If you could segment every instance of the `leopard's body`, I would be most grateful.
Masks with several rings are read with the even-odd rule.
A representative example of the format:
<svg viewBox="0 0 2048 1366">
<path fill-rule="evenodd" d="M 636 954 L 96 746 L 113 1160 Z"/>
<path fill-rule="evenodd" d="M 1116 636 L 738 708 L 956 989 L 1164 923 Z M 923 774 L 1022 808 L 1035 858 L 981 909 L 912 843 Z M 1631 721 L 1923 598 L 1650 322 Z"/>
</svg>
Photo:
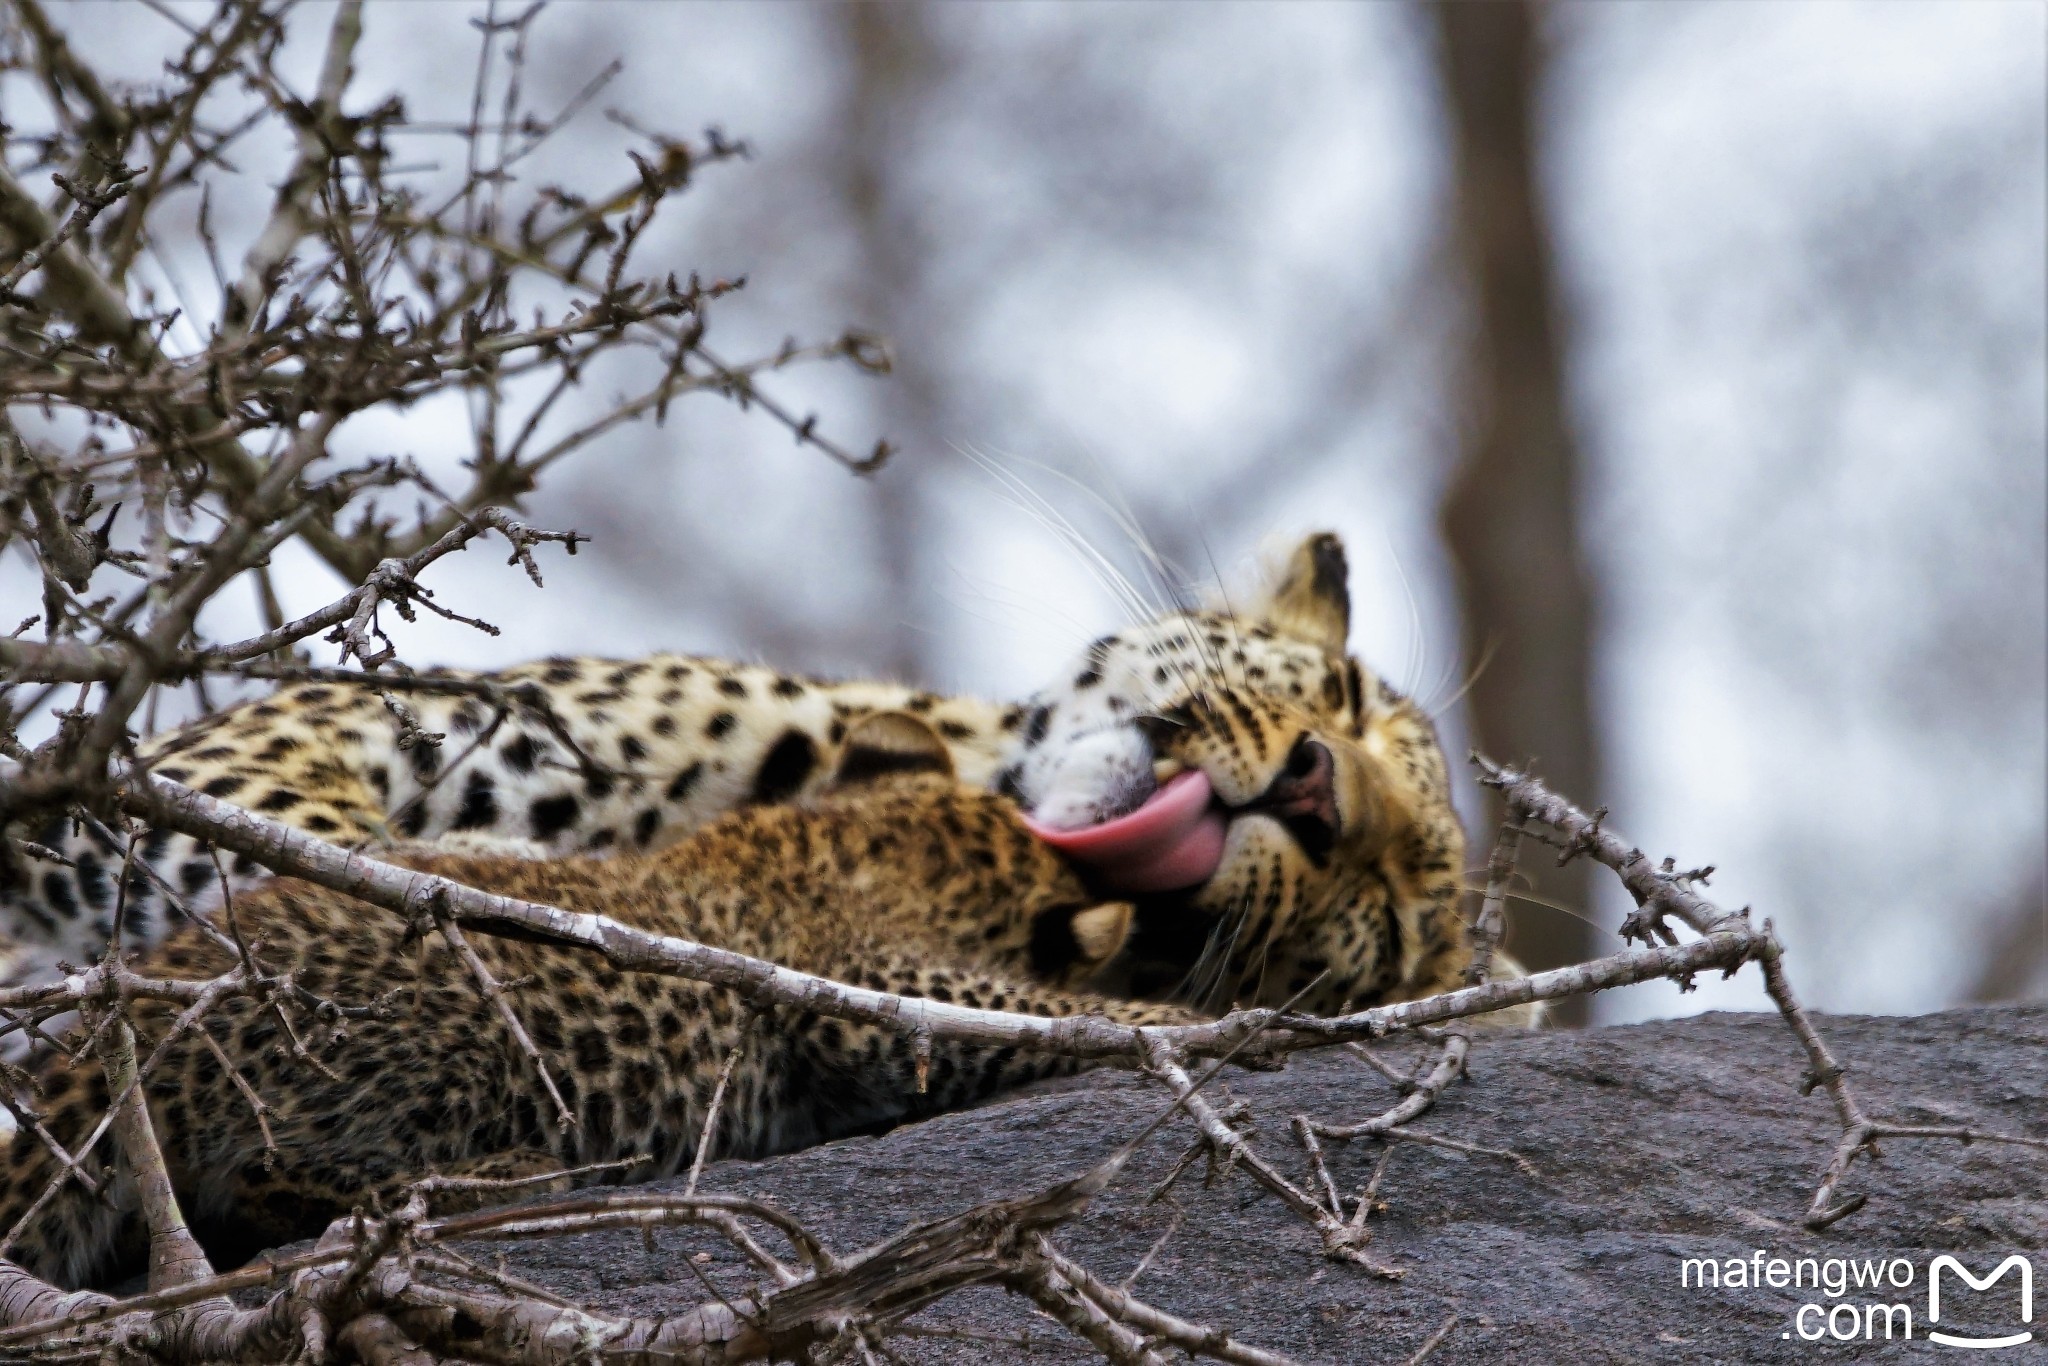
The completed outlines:
<svg viewBox="0 0 2048 1366">
<path fill-rule="evenodd" d="M 153 771 L 339 842 L 477 840 L 551 854 L 657 849 L 725 811 L 814 795 L 858 716 L 883 708 L 915 713 L 941 734 L 964 781 L 991 784 L 1048 826 L 1085 824 L 1142 802 L 1166 764 L 1202 767 L 1229 813 L 1231 834 L 1222 868 L 1199 886 L 1144 899 L 1121 989 L 1133 994 L 1201 1000 L 1206 1007 L 1288 1001 L 1326 1013 L 1460 986 L 1467 957 L 1456 908 L 1466 852 L 1443 756 L 1428 715 L 1346 652 L 1349 606 L 1344 553 L 1332 535 L 1306 539 L 1274 580 L 1227 610 L 1173 611 L 1095 641 L 1047 687 L 1020 705 L 933 695 L 890 683 L 821 682 L 713 660 L 666 656 L 630 661 L 556 659 L 487 675 L 440 674 L 436 685 L 472 690 L 401 694 L 441 744 L 400 749 L 401 722 L 365 683 L 304 683 L 218 714 L 144 748 Z M 0 865 L 1 928 L 17 942 L 7 982 L 49 977 L 56 960 L 86 961 L 106 944 L 123 856 L 102 833 L 58 824 L 40 837 L 71 860 L 71 867 L 20 855 Z M 135 858 L 200 910 L 217 899 L 215 862 L 186 837 L 155 831 L 139 840 Z M 126 893 L 124 943 L 154 943 L 177 920 L 158 884 L 137 867 Z M 1315 800 L 1286 813 L 1265 799 L 1304 740 L 1329 757 Z M 230 875 L 246 882 L 261 871 L 236 860 Z M 0 1054 L 22 1037 L 0 1025 Z"/>
<path fill-rule="evenodd" d="M 294 684 L 152 740 L 139 753 L 153 772 L 341 844 L 460 838 L 463 845 L 501 843 L 546 855 L 656 849 L 742 806 L 797 800 L 818 792 L 854 718 L 894 708 L 921 715 L 945 737 L 963 781 L 985 784 L 1023 711 L 965 698 L 945 698 L 889 683 L 828 683 L 721 660 L 658 654 L 641 660 L 551 659 L 484 675 L 441 669 L 420 676 L 427 687 L 394 691 L 438 742 L 400 746 L 402 723 L 374 690 L 347 682 Z M 72 866 L 0 850 L 0 931 L 14 943 L 9 982 L 47 978 L 58 961 L 87 962 L 105 949 L 119 904 L 125 943 L 159 942 L 183 918 L 172 901 L 203 911 L 219 901 L 217 865 L 198 841 L 168 831 L 140 840 L 124 896 L 117 887 L 124 855 L 105 831 L 78 830 L 60 819 L 41 831 L 14 831 L 62 853 Z M 250 884 L 262 871 L 240 858 L 227 864 L 235 887 Z"/>
<path fill-rule="evenodd" d="M 1081 1066 L 1055 1054 L 932 1042 L 922 1094 L 911 1040 L 900 1032 L 781 1007 L 755 1018 L 741 993 L 669 976 L 618 972 L 585 949 L 470 930 L 465 939 L 500 982 L 576 1121 L 561 1127 L 542 1079 L 438 932 L 410 942 L 399 918 L 304 882 L 281 878 L 236 899 L 236 920 L 267 969 L 293 969 L 299 986 L 344 1007 L 386 1000 L 389 1014 L 348 1021 L 339 1037 L 311 1017 L 293 1021 L 318 1063 L 294 1056 L 275 1010 L 241 998 L 219 1008 L 171 1044 L 146 1087 L 180 1206 L 204 1240 L 226 1255 L 316 1232 L 348 1209 L 388 1200 L 425 1173 L 508 1178 L 634 1158 L 606 1179 L 642 1180 L 676 1172 L 693 1158 L 720 1066 L 740 1047 L 711 1148 L 724 1156 L 766 1155 L 980 1098 L 1003 1086 Z M 1105 999 L 1077 986 L 1123 943 L 1131 908 L 1092 895 L 1066 862 L 1025 830 L 1012 803 L 938 775 L 894 776 L 803 804 L 736 812 L 656 854 L 538 860 L 441 854 L 407 861 L 476 887 L 716 945 L 871 989 L 1043 1016 L 1101 1013 L 1130 1024 L 1168 1024 L 1194 1018 L 1182 1007 Z M 0 1254 L 64 1285 L 97 1280 L 143 1251 L 133 1179 L 108 1165 L 103 1142 L 83 1164 L 107 1192 L 97 1200 L 74 1182 L 32 1218 Z M 99 1064 L 50 1058 L 39 1072 L 45 1128 L 76 1150 L 109 1104 Z M 0 1178 L 0 1239 L 41 1194 L 58 1168 L 35 1134 L 19 1132 Z M 234 953 L 188 927 L 141 960 L 147 975 L 204 980 L 232 968 Z M 150 1002 L 136 1008 L 144 1052 L 161 1040 L 176 1009 Z M 263 1097 L 274 1151 L 239 1082 Z"/>
</svg>

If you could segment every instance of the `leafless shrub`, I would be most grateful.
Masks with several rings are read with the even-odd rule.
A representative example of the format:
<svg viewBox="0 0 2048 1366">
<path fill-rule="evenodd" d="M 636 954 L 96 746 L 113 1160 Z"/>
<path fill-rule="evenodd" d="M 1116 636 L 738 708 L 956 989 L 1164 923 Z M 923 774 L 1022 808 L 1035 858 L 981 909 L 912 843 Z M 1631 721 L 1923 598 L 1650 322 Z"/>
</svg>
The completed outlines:
<svg viewBox="0 0 2048 1366">
<path fill-rule="evenodd" d="M 756 409 L 802 442 L 859 471 L 880 466 L 888 448 L 854 455 L 756 386 L 764 371 L 827 358 L 885 370 L 886 353 L 858 333 L 729 362 L 706 343 L 715 301 L 745 282 L 648 272 L 634 252 L 656 215 L 709 167 L 748 153 L 714 129 L 695 141 L 648 134 L 622 153 L 615 183 L 518 188 L 520 164 L 603 88 L 605 72 L 565 109 L 541 115 L 522 106 L 520 75 L 539 6 L 485 24 L 470 123 L 442 135 L 462 151 L 466 172 L 452 194 L 423 187 L 396 149 L 415 128 L 396 97 L 362 109 L 349 84 L 365 16 L 356 4 L 335 13 L 315 90 L 296 93 L 276 71 L 289 5 L 228 3 L 194 28 L 161 89 L 115 92 L 86 66 L 35 0 L 13 7 L 12 62 L 46 90 L 50 133 L 12 136 L 0 174 L 0 239 L 7 244 L 0 323 L 0 539 L 34 561 L 42 599 L 0 645 L 7 682 L 0 741 L 22 766 L 5 789 L 6 816 L 63 806 L 97 789 L 160 690 L 271 664 L 321 635 L 370 671 L 394 658 L 382 618 L 425 610 L 494 630 L 441 604 L 419 578 L 435 560 L 495 531 L 536 581 L 535 547 L 554 541 L 575 552 L 576 533 L 534 531 L 499 511 L 610 429 L 702 391 Z M 344 457 L 350 420 L 444 395 L 468 400 L 476 437 L 460 488 L 443 488 L 409 457 Z M 239 262 L 224 261 L 210 206 L 247 138 L 286 127 L 296 154 Z M 196 199 L 195 231 L 213 275 L 211 291 L 173 306 L 150 303 L 137 268 L 157 250 L 156 223 Z M 269 557 L 288 540 L 303 544 L 356 589 L 320 611 L 285 622 L 268 580 Z M 562 398 L 622 355 L 653 378 L 593 421 L 560 433 L 548 421 Z M 250 576 L 271 613 L 270 631 L 241 640 L 206 640 L 198 619 L 225 587 Z M 30 753 L 18 730 L 58 685 L 80 684 L 53 742 Z"/>
</svg>

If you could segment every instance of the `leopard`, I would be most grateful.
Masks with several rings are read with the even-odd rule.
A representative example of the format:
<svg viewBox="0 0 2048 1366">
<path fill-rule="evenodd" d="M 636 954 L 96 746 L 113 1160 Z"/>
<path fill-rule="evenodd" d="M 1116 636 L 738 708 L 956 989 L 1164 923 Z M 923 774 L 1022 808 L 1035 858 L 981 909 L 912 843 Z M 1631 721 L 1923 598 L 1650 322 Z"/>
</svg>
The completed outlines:
<svg viewBox="0 0 2048 1366">
<path fill-rule="evenodd" d="M 498 984 L 538 1055 L 538 1068 L 443 935 L 311 883 L 282 877 L 234 900 L 234 924 L 266 971 L 292 973 L 296 990 L 340 1009 L 386 1003 L 338 1026 L 246 996 L 227 1001 L 183 1035 L 170 1030 L 180 1006 L 155 999 L 134 1007 L 139 1050 L 163 1049 L 145 1097 L 180 1209 L 217 1266 L 233 1265 L 266 1247 L 316 1234 L 353 1210 L 391 1211 L 428 1175 L 468 1182 L 467 1207 L 520 1198 L 535 1178 L 552 1194 L 579 1185 L 673 1177 L 699 1156 L 762 1157 L 964 1106 L 1010 1086 L 1091 1066 L 1073 1055 L 927 1037 L 922 1057 L 912 1034 L 677 976 L 619 970 L 583 945 L 471 924 L 460 935 Z M 1200 1019 L 1190 1008 L 1092 993 L 1087 980 L 1124 946 L 1134 907 L 1098 895 L 1069 860 L 1029 832 L 1011 801 L 958 780 L 945 744 L 920 718 L 885 711 L 852 726 L 826 792 L 812 800 L 735 810 L 655 853 L 537 859 L 407 848 L 404 865 L 494 893 L 586 913 L 901 997 L 1054 1018 L 1093 1015 L 1138 1028 Z M 14 1136 L 0 1183 L 0 1255 L 57 1285 L 82 1287 L 131 1270 L 147 1248 L 134 1175 L 101 1144 L 81 1162 L 103 1197 L 74 1181 L 34 1209 L 60 1168 L 46 1142 L 26 1130 Z M 43 1130 L 74 1153 L 110 1105 L 110 1084 L 98 1061 L 49 1056 L 36 1077 Z M 204 981 L 236 966 L 237 948 L 188 925 L 138 960 L 145 976 Z M 705 1115 L 724 1090 L 709 1138 Z"/>
<path fill-rule="evenodd" d="M 827 681 L 717 658 L 661 653 L 634 660 L 555 657 L 488 672 L 435 667 L 395 678 L 352 676 L 284 684 L 268 696 L 230 706 L 137 745 L 137 767 L 330 841 L 361 848 L 422 843 L 535 857 L 657 850 L 732 810 L 817 796 L 854 721 L 898 709 L 920 717 L 941 734 L 964 781 L 986 783 L 1005 737 L 1021 724 L 1022 711 L 885 682 Z M 0 985 L 22 985 L 59 976 L 58 964 L 91 961 L 119 928 L 122 943 L 143 949 L 267 874 L 245 855 L 215 859 L 205 843 L 162 828 L 143 833 L 130 849 L 110 828 L 59 818 L 0 831 L 0 972 Z"/>
<path fill-rule="evenodd" d="M 630 660 L 558 657 L 491 673 L 436 670 L 398 679 L 354 677 L 294 683 L 139 746 L 140 767 L 331 841 L 361 847 L 417 839 L 552 856 L 653 852 L 732 810 L 804 801 L 823 790 L 852 724 L 879 710 L 911 713 L 939 734 L 962 781 L 1002 793 L 1105 883 L 1126 873 L 1095 853 L 1089 835 L 1148 807 L 1188 772 L 1208 778 L 1211 814 L 1227 833 L 1210 864 L 1178 885 L 1134 887 L 1136 914 L 1120 988 L 1137 998 L 1293 1007 L 1325 1014 L 1418 998 L 1465 984 L 1471 956 L 1459 911 L 1467 853 L 1444 754 L 1429 712 L 1350 652 L 1349 564 L 1339 536 L 1319 531 L 1301 539 L 1247 588 L 1208 604 L 1176 605 L 1092 641 L 1033 695 L 1007 703 L 872 680 L 828 681 L 710 658 L 661 654 Z M 13 960 L 0 982 L 49 981 L 61 961 L 83 962 L 107 942 L 118 909 L 123 944 L 144 947 L 264 873 L 244 857 L 219 862 L 187 835 L 153 829 L 125 850 L 112 830 L 58 821 L 41 831 L 15 830 L 64 862 L 0 841 L 0 903 Z M 1518 1007 L 1497 1022 L 1537 1024 L 1541 1008 Z M 1495 976 L 1519 975 L 1512 957 L 1495 956 Z M 22 1036 L 0 1021 L 0 1054 Z"/>
</svg>

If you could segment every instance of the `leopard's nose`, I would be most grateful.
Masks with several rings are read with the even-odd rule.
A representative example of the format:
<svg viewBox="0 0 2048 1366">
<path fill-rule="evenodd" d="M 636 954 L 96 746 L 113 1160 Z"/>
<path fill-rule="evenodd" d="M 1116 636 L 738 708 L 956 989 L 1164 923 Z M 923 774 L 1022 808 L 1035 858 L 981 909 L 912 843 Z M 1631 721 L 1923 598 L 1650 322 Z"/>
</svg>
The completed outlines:
<svg viewBox="0 0 2048 1366">
<path fill-rule="evenodd" d="M 1337 823 L 1334 757 L 1326 745 L 1305 734 L 1296 742 L 1283 769 L 1253 805 L 1282 817 L 1293 816 L 1311 818 L 1333 829 Z"/>
</svg>

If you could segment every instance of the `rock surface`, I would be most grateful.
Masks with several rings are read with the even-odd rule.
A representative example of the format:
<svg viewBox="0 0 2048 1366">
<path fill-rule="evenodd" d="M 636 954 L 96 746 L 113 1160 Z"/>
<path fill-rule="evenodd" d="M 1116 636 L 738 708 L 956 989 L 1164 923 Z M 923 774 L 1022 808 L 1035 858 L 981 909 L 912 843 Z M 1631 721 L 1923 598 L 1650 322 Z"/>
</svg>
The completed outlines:
<svg viewBox="0 0 2048 1366">
<path fill-rule="evenodd" d="M 1396 1283 L 1323 1258 L 1315 1233 L 1242 1173 L 1204 1189 L 1199 1164 L 1173 1190 L 1174 1207 L 1145 1200 L 1192 1133 L 1183 1117 L 1153 1136 L 1117 1185 L 1056 1239 L 1062 1250 L 1116 1283 L 1179 1217 L 1182 1221 L 1134 1289 L 1153 1303 L 1305 1362 L 1404 1362 L 1454 1314 L 1458 1323 L 1427 1359 L 1432 1363 L 1751 1362 L 1957 1358 L 1925 1338 L 1929 1327 L 1989 1336 L 2035 1328 L 2034 1344 L 1981 1359 L 2043 1359 L 2048 1302 L 2023 1326 L 2012 1275 L 1981 1294 L 1947 1278 L 1939 1324 L 1927 1323 L 1929 1260 L 1950 1252 L 1981 1276 L 2010 1253 L 2030 1254 L 2043 1302 L 2048 1293 L 2048 1153 L 2002 1145 L 1891 1141 L 1878 1168 L 1859 1163 L 1845 1189 L 1868 1193 L 1869 1205 L 1825 1234 L 1808 1234 L 1798 1223 L 1838 1132 L 1824 1094 L 1799 1095 L 1804 1058 L 1777 1016 L 1720 1014 L 1655 1024 L 1482 1040 L 1470 1071 L 1419 1130 L 1518 1152 L 1538 1169 L 1534 1179 L 1502 1160 L 1404 1144 L 1390 1159 L 1371 1254 L 1408 1272 Z M 767 1161 L 714 1163 L 703 1188 L 768 1198 L 798 1213 L 841 1254 L 991 1198 L 1038 1188 L 1085 1170 L 1160 1113 L 1165 1093 L 1133 1075 L 1102 1073 L 972 1111 Z M 2001 1006 L 1910 1018 L 1823 1017 L 1817 1021 L 1874 1116 L 2048 1136 L 2048 1008 Z M 711 1238 L 664 1230 L 651 1252 L 638 1236 L 591 1235 L 513 1251 L 513 1267 L 600 1310 L 641 1315 L 679 1309 L 707 1298 L 684 1257 L 711 1251 L 701 1270 L 732 1290 L 747 1284 L 733 1257 Z M 1342 1049 L 1296 1057 L 1283 1073 L 1228 1073 L 1228 1092 L 1254 1107 L 1260 1151 L 1305 1182 L 1306 1163 L 1287 1123 L 1299 1111 L 1335 1121 L 1362 1119 L 1391 1103 L 1392 1087 Z M 894 1339 L 891 1348 L 910 1360 L 1087 1360 L 1061 1331 L 1017 1297 L 980 1289 L 953 1296 L 917 1321 L 1010 1339 Z M 1704 1288 L 1680 1284 L 1685 1258 L 1750 1259 L 1905 1259 L 1912 1284 L 1829 1296 L 1825 1288 Z M 1823 1332 L 1835 1305 L 1905 1304 L 1913 1341 L 1861 1341 L 1846 1342 L 1799 1340 L 1797 1328 Z M 1332 1172 L 1349 1194 L 1368 1176 L 1379 1148 L 1362 1141 L 1330 1152 Z M 1419 1055 L 1411 1043 L 1377 1050 L 1401 1066 Z"/>
</svg>

